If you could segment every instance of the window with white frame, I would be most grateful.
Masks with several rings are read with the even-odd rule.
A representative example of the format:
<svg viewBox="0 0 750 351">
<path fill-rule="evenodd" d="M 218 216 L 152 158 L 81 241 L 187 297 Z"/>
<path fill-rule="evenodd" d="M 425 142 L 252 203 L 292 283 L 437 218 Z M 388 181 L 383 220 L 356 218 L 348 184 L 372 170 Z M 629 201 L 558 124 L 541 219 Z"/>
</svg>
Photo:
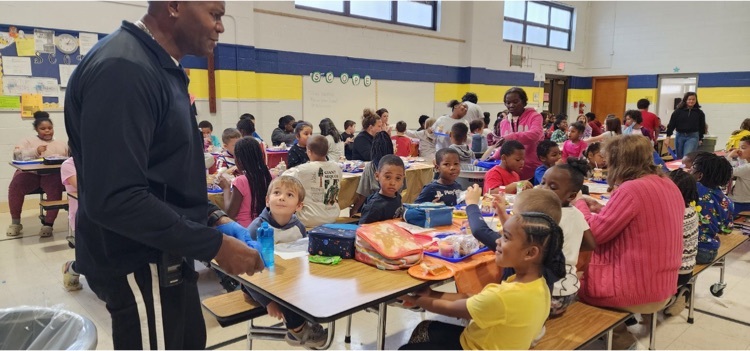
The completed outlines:
<svg viewBox="0 0 750 351">
<path fill-rule="evenodd" d="M 537 1 L 504 1 L 503 40 L 531 45 L 567 50 L 571 50 L 573 23 L 573 8 L 556 3 Z"/>
<path fill-rule="evenodd" d="M 295 7 L 305 9 L 383 22 L 435 30 L 437 29 L 437 25 L 438 1 L 327 1 L 295 1 Z"/>
</svg>

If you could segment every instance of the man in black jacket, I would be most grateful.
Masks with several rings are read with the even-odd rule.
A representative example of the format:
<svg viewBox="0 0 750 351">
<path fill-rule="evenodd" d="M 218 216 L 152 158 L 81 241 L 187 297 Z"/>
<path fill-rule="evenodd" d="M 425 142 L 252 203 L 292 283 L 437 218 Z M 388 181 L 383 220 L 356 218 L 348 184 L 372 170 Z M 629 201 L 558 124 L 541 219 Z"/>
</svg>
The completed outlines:
<svg viewBox="0 0 750 351">
<path fill-rule="evenodd" d="M 123 22 L 121 28 L 103 39 L 89 52 L 71 77 L 65 99 L 65 120 L 71 152 L 75 160 L 79 185 L 79 206 L 76 231 L 76 270 L 86 276 L 90 287 L 106 304 L 112 318 L 113 340 L 115 349 L 205 349 L 206 337 L 192 259 L 204 261 L 214 259 L 231 274 L 253 274 L 263 269 L 259 253 L 237 238 L 247 238 L 247 230 L 232 222 L 218 207 L 208 204 L 202 147 L 203 141 L 191 112 L 187 77 L 178 61 L 186 55 L 204 56 L 212 52 L 224 28 L 221 19 L 224 13 L 224 2 L 149 2 L 148 13 L 137 23 Z"/>
</svg>

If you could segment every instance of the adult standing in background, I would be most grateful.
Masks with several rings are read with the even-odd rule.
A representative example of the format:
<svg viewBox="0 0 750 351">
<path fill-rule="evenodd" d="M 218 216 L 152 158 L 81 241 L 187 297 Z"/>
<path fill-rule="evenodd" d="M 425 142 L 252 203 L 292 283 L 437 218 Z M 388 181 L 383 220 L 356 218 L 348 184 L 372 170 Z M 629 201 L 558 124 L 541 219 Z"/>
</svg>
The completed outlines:
<svg viewBox="0 0 750 351">
<path fill-rule="evenodd" d="M 355 138 L 352 144 L 352 160 L 371 161 L 371 149 L 374 137 L 378 133 L 382 131 L 382 126 L 381 117 L 368 108 L 363 110 L 362 123 L 362 130 Z"/>
<path fill-rule="evenodd" d="M 500 143 L 509 140 L 516 140 L 523 144 L 526 150 L 524 167 L 520 173 L 520 178 L 523 180 L 530 179 L 534 174 L 535 170 L 541 163 L 535 151 L 539 142 L 543 140 L 544 135 L 542 123 L 543 119 L 540 113 L 533 108 L 527 108 L 528 97 L 525 91 L 521 88 L 517 87 L 513 87 L 506 92 L 504 98 L 505 105 L 509 113 L 509 117 L 502 120 L 500 127 Z"/>
<path fill-rule="evenodd" d="M 678 159 L 691 152 L 695 151 L 702 142 L 706 128 L 705 115 L 700 106 L 695 92 L 687 92 L 672 114 L 666 132 L 668 140 L 675 131 L 675 149 Z"/>
<path fill-rule="evenodd" d="M 640 110 L 642 118 L 642 126 L 646 128 L 651 131 L 653 135 L 649 136 L 653 141 L 657 140 L 660 130 L 660 120 L 658 116 L 648 111 L 651 102 L 647 99 L 640 99 L 637 103 L 638 110 Z"/>
<path fill-rule="evenodd" d="M 596 115 L 592 112 L 589 112 L 585 114 L 589 125 L 591 129 L 591 137 L 595 137 L 600 135 L 604 132 L 603 128 L 602 123 L 596 119 Z"/>
<path fill-rule="evenodd" d="M 484 116 L 483 111 L 478 104 L 478 98 L 476 94 L 472 92 L 466 92 L 461 101 L 466 103 L 467 109 L 467 124 L 474 120 L 481 120 Z"/>
<path fill-rule="evenodd" d="M 469 126 L 470 121 L 467 115 L 468 108 L 466 102 L 459 102 L 456 100 L 452 100 L 448 105 L 452 111 L 453 114 L 439 117 L 433 126 L 433 133 L 440 133 L 435 135 L 435 150 L 438 151 L 451 145 L 451 141 L 449 135 L 454 124 L 459 123 L 463 123 Z"/>
<path fill-rule="evenodd" d="M 282 142 L 286 144 L 287 148 L 288 147 L 295 143 L 296 137 L 294 130 L 295 124 L 296 122 L 294 117 L 290 115 L 285 115 L 279 119 L 278 127 L 273 130 L 271 139 L 273 146 L 279 146 Z"/>
<path fill-rule="evenodd" d="M 77 171 L 79 203 L 76 227 L 76 270 L 87 277 L 89 286 L 106 305 L 112 319 L 113 346 L 118 349 L 205 349 L 206 336 L 193 260 L 209 261 L 214 258 L 229 274 L 256 273 L 264 268 L 260 256 L 244 242 L 223 234 L 228 233 L 243 239 L 249 238 L 248 231 L 229 219 L 224 212 L 208 202 L 202 149 L 203 141 L 190 110 L 187 77 L 178 61 L 186 55 L 206 56 L 213 51 L 224 28 L 221 20 L 225 9 L 224 2 L 153 2 L 148 3 L 147 14 L 134 23 L 124 21 L 119 29 L 98 42 L 72 74 L 66 93 L 64 114 L 70 147 Z"/>
</svg>

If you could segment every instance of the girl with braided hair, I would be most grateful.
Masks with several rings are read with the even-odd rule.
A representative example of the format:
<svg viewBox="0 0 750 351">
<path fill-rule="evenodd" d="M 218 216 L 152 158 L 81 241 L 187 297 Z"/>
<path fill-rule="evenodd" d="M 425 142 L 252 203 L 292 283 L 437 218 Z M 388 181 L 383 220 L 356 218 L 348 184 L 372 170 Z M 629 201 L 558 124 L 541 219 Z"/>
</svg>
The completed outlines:
<svg viewBox="0 0 750 351">
<path fill-rule="evenodd" d="M 515 273 L 500 284 L 488 284 L 479 294 L 472 296 L 466 294 L 437 292 L 427 289 L 419 292 L 414 296 L 402 296 L 401 299 L 435 313 L 472 320 L 467 327 L 435 321 L 424 321 L 415 328 L 408 345 L 403 345 L 400 349 L 528 349 L 549 315 L 550 305 L 550 291 L 545 278 L 546 273 L 558 279 L 565 275 L 565 261 L 562 253 L 563 233 L 556 220 L 548 214 L 537 212 L 522 212 L 511 217 L 504 225 L 501 237 L 496 240 L 495 261 L 498 266 L 513 268 Z M 475 185 L 467 194 L 467 203 L 476 208 L 482 189 Z M 560 213 L 559 200 L 551 193 L 552 203 L 547 202 L 559 218 Z M 540 190 L 546 194 L 550 191 Z"/>
</svg>

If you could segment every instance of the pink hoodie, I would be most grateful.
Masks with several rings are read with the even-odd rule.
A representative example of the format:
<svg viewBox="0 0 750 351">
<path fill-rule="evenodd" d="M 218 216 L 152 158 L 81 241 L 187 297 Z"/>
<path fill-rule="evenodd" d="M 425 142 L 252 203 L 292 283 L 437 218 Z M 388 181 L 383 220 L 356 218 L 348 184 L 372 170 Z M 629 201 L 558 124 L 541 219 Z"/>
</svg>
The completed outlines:
<svg viewBox="0 0 750 351">
<path fill-rule="evenodd" d="M 543 140 L 544 134 L 542 125 L 543 119 L 540 113 L 532 108 L 526 108 L 522 115 L 518 119 L 517 127 L 515 133 L 509 118 L 502 119 L 500 126 L 500 136 L 506 140 L 516 140 L 523 144 L 525 149 L 525 159 L 524 166 L 520 173 L 520 179 L 525 180 L 532 178 L 536 169 L 541 163 L 536 154 L 536 149 L 539 142 Z M 500 159 L 500 148 L 492 156 L 493 159 Z"/>
</svg>

